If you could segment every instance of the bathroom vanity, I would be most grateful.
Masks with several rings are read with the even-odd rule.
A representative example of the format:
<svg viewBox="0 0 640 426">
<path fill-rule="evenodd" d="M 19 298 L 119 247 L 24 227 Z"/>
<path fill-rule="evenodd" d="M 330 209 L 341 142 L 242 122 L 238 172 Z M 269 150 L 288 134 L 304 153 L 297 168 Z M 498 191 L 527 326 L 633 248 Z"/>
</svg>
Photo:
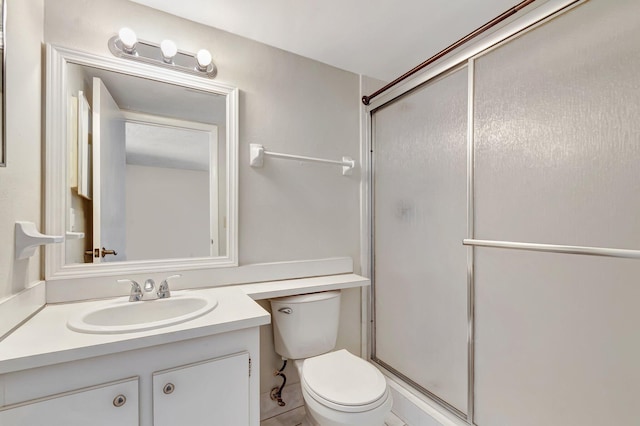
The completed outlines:
<svg viewBox="0 0 640 426">
<path fill-rule="evenodd" d="M 138 332 L 115 334 L 92 334 L 73 331 L 67 327 L 67 320 L 85 310 L 100 306 L 104 301 L 49 305 L 0 343 L 0 425 L 64 424 L 68 426 L 86 425 L 86 419 L 91 418 L 91 425 L 138 425 L 145 426 L 219 424 L 257 425 L 259 421 L 259 375 L 256 370 L 259 363 L 259 326 L 270 322 L 270 315 L 239 288 L 227 287 L 193 291 L 213 294 L 219 302 L 215 309 L 195 319 L 171 326 Z"/>
<path fill-rule="evenodd" d="M 253 283 L 233 286 L 179 291 L 172 291 L 170 299 L 197 298 L 217 301 L 215 308 L 200 316 L 180 323 L 139 331 L 117 332 L 115 325 L 104 334 L 73 331 L 69 325 L 88 312 L 103 312 L 106 307 L 123 306 L 133 303 L 144 304 L 167 303 L 161 300 L 128 302 L 128 297 L 46 305 L 41 311 L 0 341 L 0 426 L 45 425 L 86 426 L 89 417 L 92 426 L 131 425 L 149 426 L 180 425 L 258 425 L 260 418 L 259 396 L 260 364 L 260 326 L 271 323 L 271 315 L 254 301 L 292 295 L 369 286 L 369 279 L 353 274 L 336 275 Z M 125 329 L 136 314 L 115 309 L 120 318 L 110 323 L 121 323 Z"/>
</svg>

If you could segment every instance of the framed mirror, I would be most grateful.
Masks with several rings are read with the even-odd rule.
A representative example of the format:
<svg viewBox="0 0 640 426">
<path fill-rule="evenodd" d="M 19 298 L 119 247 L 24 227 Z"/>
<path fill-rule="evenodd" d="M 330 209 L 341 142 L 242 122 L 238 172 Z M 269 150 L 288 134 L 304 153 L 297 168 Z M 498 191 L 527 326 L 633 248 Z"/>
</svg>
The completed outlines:
<svg viewBox="0 0 640 426">
<path fill-rule="evenodd" d="M 113 58 L 106 58 L 49 45 L 47 49 L 46 152 L 46 231 L 52 235 L 65 235 L 65 243 L 46 246 L 45 276 L 49 279 L 83 277 L 125 273 L 199 269 L 216 267 L 237 266 L 237 176 L 238 88 L 204 78 L 150 65 Z"/>
<path fill-rule="evenodd" d="M 1 95 L 0 107 L 2 110 L 0 114 L 0 167 L 6 167 L 6 119 L 5 121 L 6 111 L 5 91 L 6 83 L 5 79 L 6 61 L 6 29 L 7 5 L 5 0 L 0 0 L 0 56 L 1 60 L 0 71 L 0 97 Z"/>
</svg>

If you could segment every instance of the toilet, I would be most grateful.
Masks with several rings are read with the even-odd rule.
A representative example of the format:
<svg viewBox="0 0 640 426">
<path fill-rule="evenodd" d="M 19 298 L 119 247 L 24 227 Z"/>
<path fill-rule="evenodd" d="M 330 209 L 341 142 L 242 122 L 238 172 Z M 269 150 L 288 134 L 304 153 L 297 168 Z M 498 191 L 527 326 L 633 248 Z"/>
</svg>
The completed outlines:
<svg viewBox="0 0 640 426">
<path fill-rule="evenodd" d="M 340 303 L 340 290 L 271 299 L 275 351 L 285 359 L 293 360 L 300 377 L 302 391 L 309 423 L 316 426 L 382 426 L 386 415 L 390 412 L 392 405 L 392 398 L 384 377 L 372 364 L 344 350 L 333 351 L 336 341 L 339 323 Z"/>
</svg>

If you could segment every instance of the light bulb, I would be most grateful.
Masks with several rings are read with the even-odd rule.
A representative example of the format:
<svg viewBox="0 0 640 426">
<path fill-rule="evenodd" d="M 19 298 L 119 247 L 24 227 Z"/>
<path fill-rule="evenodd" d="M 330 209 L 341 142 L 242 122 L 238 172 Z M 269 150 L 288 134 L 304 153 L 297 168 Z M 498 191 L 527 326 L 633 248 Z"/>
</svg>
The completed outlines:
<svg viewBox="0 0 640 426">
<path fill-rule="evenodd" d="M 169 40 L 164 40 L 159 44 L 162 52 L 164 62 L 171 63 L 173 58 L 177 53 L 177 46 L 173 41 Z"/>
<path fill-rule="evenodd" d="M 137 42 L 137 37 L 135 33 L 132 29 L 125 27 L 120 29 L 118 34 L 119 38 L 122 43 L 123 49 L 126 53 L 133 53 L 135 50 L 135 46 Z"/>
<path fill-rule="evenodd" d="M 206 71 L 208 66 L 210 65 L 212 61 L 212 57 L 210 52 L 206 49 L 202 49 L 197 52 L 196 56 L 198 65 L 198 69 L 202 71 Z"/>
</svg>

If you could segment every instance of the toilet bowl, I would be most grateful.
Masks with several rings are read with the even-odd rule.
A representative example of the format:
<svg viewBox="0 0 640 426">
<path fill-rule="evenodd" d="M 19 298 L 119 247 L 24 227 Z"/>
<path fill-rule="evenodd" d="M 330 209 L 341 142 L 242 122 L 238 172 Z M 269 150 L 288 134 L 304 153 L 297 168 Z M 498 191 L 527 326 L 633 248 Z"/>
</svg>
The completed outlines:
<svg viewBox="0 0 640 426">
<path fill-rule="evenodd" d="M 308 423 L 315 426 L 384 426 L 384 418 L 391 409 L 392 403 L 392 398 L 384 377 L 373 365 L 345 350 L 341 350 L 306 359 L 293 361 L 300 376 L 302 392 L 305 403 Z"/>
<path fill-rule="evenodd" d="M 386 415 L 391 411 L 392 399 L 385 379 L 379 370 L 370 363 L 344 350 L 333 351 L 337 337 L 340 300 L 340 290 L 271 299 L 275 349 L 284 359 L 292 359 L 299 373 L 308 422 L 316 426 L 382 426 Z"/>
</svg>

